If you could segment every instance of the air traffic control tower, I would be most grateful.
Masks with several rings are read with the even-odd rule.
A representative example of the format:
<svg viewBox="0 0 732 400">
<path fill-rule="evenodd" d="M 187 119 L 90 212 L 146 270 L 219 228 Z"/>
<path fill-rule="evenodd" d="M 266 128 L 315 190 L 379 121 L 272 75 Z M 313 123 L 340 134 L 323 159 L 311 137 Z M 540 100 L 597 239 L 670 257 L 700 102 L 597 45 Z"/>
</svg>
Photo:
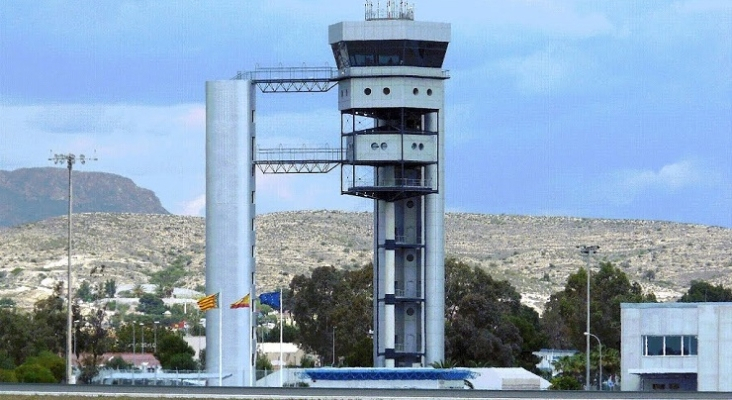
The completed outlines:
<svg viewBox="0 0 732 400">
<path fill-rule="evenodd" d="M 385 10 L 367 0 L 364 21 L 339 23 L 329 27 L 329 40 L 338 68 L 265 68 L 239 74 L 233 79 L 206 82 L 206 292 L 219 294 L 219 312 L 207 312 L 207 370 L 218 373 L 218 385 L 253 386 L 256 342 L 251 311 L 231 310 L 227 306 L 248 293 L 255 300 L 255 206 L 256 190 L 255 167 L 266 173 L 325 173 L 341 166 L 341 194 L 374 199 L 374 311 L 373 330 L 375 367 L 424 367 L 444 359 L 444 82 L 449 76 L 442 66 L 450 38 L 450 24 L 414 21 L 414 9 L 406 2 L 387 1 Z M 341 145 L 336 149 L 261 149 L 256 144 L 256 93 L 325 92 L 336 87 L 338 91 Z"/>
<path fill-rule="evenodd" d="M 344 156 L 341 166 L 341 192 L 345 194 L 374 199 L 374 354 L 376 367 L 425 366 L 444 359 L 444 85 L 448 76 L 442 66 L 450 38 L 450 24 L 414 21 L 414 10 L 402 2 L 391 1 L 385 10 L 366 4 L 365 21 L 338 23 L 329 27 L 329 39 L 338 69 L 338 103 L 341 114 L 341 148 Z"/>
</svg>

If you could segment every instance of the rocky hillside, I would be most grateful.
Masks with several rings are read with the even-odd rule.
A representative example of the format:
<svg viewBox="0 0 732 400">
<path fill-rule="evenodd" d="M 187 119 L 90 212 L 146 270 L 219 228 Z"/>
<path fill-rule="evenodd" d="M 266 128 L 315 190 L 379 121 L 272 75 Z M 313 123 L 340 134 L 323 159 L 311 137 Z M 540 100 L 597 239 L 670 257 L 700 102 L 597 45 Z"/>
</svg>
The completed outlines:
<svg viewBox="0 0 732 400">
<path fill-rule="evenodd" d="M 68 170 L 64 167 L 24 168 L 11 171 L 0 171 L 0 227 L 38 221 L 52 217 L 64 215 L 68 212 Z M 114 174 L 73 170 L 73 212 L 102 212 L 168 214 L 152 190 L 140 188 L 130 179 Z"/>
<path fill-rule="evenodd" d="M 550 294 L 562 288 L 569 274 L 584 266 L 586 261 L 577 249 L 578 244 L 595 244 L 601 246 L 593 265 L 602 260 L 611 261 L 661 299 L 672 300 L 685 291 L 692 279 L 702 279 L 732 287 L 732 230 L 707 226 L 647 221 L 464 214 L 447 214 L 446 219 L 446 252 L 448 257 L 454 257 L 485 269 L 496 278 L 509 280 L 523 295 L 524 301 L 540 308 Z M 204 283 L 205 227 L 203 218 L 163 215 L 93 213 L 76 215 L 74 219 L 74 272 L 81 279 L 89 279 L 91 269 L 102 264 L 106 265 L 103 279 L 115 279 L 118 285 L 147 283 L 150 274 L 163 268 L 182 256 L 190 259 L 188 276 L 179 283 L 180 287 L 196 288 Z M 257 219 L 257 285 L 262 290 L 272 289 L 287 281 L 295 274 L 306 274 L 315 267 L 329 265 L 347 268 L 371 262 L 372 214 L 325 211 L 261 214 Z M 0 230 L 0 297 L 12 297 L 19 305 L 30 306 L 34 300 L 49 294 L 54 283 L 66 279 L 66 218 L 60 217 Z"/>
</svg>

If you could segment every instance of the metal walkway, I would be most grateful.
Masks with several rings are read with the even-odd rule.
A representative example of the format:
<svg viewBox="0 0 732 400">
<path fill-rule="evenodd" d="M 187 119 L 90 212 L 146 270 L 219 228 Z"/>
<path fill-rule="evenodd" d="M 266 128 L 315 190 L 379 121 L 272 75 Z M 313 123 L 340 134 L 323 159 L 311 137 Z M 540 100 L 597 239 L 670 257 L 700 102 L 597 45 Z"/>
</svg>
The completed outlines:
<svg viewBox="0 0 732 400">
<path fill-rule="evenodd" d="M 337 84 L 338 69 L 330 67 L 303 67 L 271 67 L 263 68 L 257 67 L 254 71 L 238 72 L 234 79 L 250 80 L 264 93 L 310 92 L 327 92 Z"/>
<path fill-rule="evenodd" d="M 287 148 L 283 147 L 273 148 L 258 148 L 254 162 L 259 168 L 262 173 L 326 173 L 331 171 L 342 163 L 342 157 L 340 148 L 334 149 L 326 146 L 317 148 Z"/>
</svg>

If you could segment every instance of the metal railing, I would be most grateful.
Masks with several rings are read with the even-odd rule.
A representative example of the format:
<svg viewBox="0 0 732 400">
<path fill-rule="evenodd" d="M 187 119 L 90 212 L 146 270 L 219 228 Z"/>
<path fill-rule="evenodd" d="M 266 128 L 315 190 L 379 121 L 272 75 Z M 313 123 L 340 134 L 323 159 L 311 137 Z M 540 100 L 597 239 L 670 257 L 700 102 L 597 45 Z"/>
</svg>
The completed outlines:
<svg viewBox="0 0 732 400">
<path fill-rule="evenodd" d="M 392 188 L 423 188 L 428 189 L 432 188 L 432 179 L 408 178 L 397 178 L 385 183 L 383 180 L 375 181 L 375 179 L 367 177 L 361 177 L 359 178 L 352 178 L 345 180 L 349 188 L 360 187 Z"/>
<path fill-rule="evenodd" d="M 295 67 L 258 67 L 253 71 L 240 71 L 231 79 L 250 80 L 264 93 L 288 92 L 325 92 L 329 90 L 337 84 L 336 80 L 339 76 L 338 69 L 331 67 L 309 67 L 305 66 Z"/>
<path fill-rule="evenodd" d="M 288 148 L 280 146 L 276 148 L 258 148 L 255 157 L 254 164 L 258 166 L 263 173 L 325 173 L 329 172 L 342 163 L 342 151 L 338 148 L 333 149 L 328 146 L 310 148 L 306 147 L 294 148 Z"/>
<path fill-rule="evenodd" d="M 408 289 L 400 288 L 396 288 L 395 291 L 395 297 L 412 298 L 421 298 L 421 288 Z"/>
</svg>

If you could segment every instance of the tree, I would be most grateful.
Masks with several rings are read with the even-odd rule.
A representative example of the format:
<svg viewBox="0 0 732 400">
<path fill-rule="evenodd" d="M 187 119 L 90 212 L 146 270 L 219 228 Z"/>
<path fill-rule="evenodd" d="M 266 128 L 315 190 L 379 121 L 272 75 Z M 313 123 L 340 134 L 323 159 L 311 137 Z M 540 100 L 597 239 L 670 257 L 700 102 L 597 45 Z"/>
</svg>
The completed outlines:
<svg viewBox="0 0 732 400">
<path fill-rule="evenodd" d="M 191 256 L 186 256 L 180 255 L 167 266 L 161 270 L 152 274 L 150 278 L 150 283 L 155 284 L 164 293 L 176 286 L 180 279 L 187 275 L 186 267 L 191 264 L 192 260 Z"/>
<path fill-rule="evenodd" d="M 152 315 L 162 315 L 167 309 L 163 301 L 158 297 L 152 294 L 146 293 L 141 295 L 139 299 L 139 303 L 137 307 L 137 311 L 145 314 Z"/>
<path fill-rule="evenodd" d="M 112 341 L 108 334 L 107 325 L 105 319 L 105 308 L 93 308 L 89 314 L 82 314 L 79 306 L 76 305 L 72 308 L 74 321 L 77 321 L 74 327 L 75 331 L 76 355 L 80 362 L 82 371 L 79 378 L 82 383 L 91 383 L 92 378 L 97 375 L 99 362 L 100 357 L 112 347 Z M 85 357 L 80 357 L 83 353 Z"/>
<path fill-rule="evenodd" d="M 535 369 L 536 359 L 531 352 L 543 347 L 546 340 L 540 329 L 540 320 L 538 314 L 527 306 L 521 304 L 521 296 L 512 285 L 506 281 L 496 281 L 483 270 L 449 258 L 445 263 L 445 295 L 446 299 L 445 356 L 460 365 L 512 366 L 519 365 L 528 369 Z"/>
<path fill-rule="evenodd" d="M 624 272 L 608 262 L 602 262 L 597 273 L 592 274 L 590 285 L 590 302 L 591 332 L 599 337 L 604 347 L 620 349 L 620 303 L 656 302 L 654 293 L 645 293 L 637 282 L 630 282 Z M 553 294 L 546 304 L 542 320 L 543 328 L 549 337 L 550 347 L 565 349 L 571 348 L 580 349 L 585 348 L 586 338 L 584 334 L 586 330 L 586 293 L 587 271 L 581 267 L 578 272 L 569 276 L 564 290 Z"/>
<path fill-rule="evenodd" d="M 34 330 L 33 321 L 30 314 L 21 313 L 13 309 L 0 308 L 0 368 L 9 369 L 13 369 L 23 363 L 27 357 L 31 356 L 36 353 L 36 345 L 33 334 Z"/>
<path fill-rule="evenodd" d="M 35 349 L 30 353 L 34 354 L 42 350 L 47 350 L 53 353 L 61 354 L 65 351 L 66 339 L 67 317 L 62 294 L 62 283 L 58 283 L 55 287 L 53 293 L 47 298 L 39 300 L 35 303 L 34 308 L 31 327 L 32 331 L 29 335 L 33 340 Z"/>
<path fill-rule="evenodd" d="M 299 334 L 299 330 L 297 326 L 285 324 L 283 327 L 282 332 L 283 342 L 290 343 L 295 342 Z M 267 330 L 262 338 L 262 342 L 277 343 L 280 341 L 280 328 L 279 323 L 271 329 Z"/>
<path fill-rule="evenodd" d="M 90 302 L 94 300 L 93 291 L 91 285 L 88 280 L 83 280 L 81 283 L 79 288 L 76 293 L 76 298 L 80 299 L 86 302 Z"/>
<path fill-rule="evenodd" d="M 158 337 L 158 351 L 154 354 L 164 369 L 190 370 L 195 369 L 196 366 L 192 356 L 196 353 L 185 340 L 176 334 L 171 332 L 167 332 Z"/>
<path fill-rule="evenodd" d="M 690 287 L 687 292 L 682 295 L 678 302 L 728 302 L 732 301 L 732 290 L 728 288 L 724 288 L 721 284 L 715 286 L 707 282 L 694 280 L 691 283 Z"/>
<path fill-rule="evenodd" d="M 116 282 L 114 279 L 110 279 L 104 282 L 104 293 L 105 297 L 110 298 L 111 298 L 115 297 L 117 288 L 116 286 Z"/>
<path fill-rule="evenodd" d="M 365 357 L 364 338 L 368 338 L 369 330 L 372 323 L 373 301 L 373 269 L 371 265 L 366 265 L 360 269 L 347 271 L 338 270 L 333 267 L 320 267 L 313 270 L 311 276 L 296 275 L 290 283 L 290 294 L 285 297 L 284 307 L 290 310 L 299 329 L 298 343 L 308 351 L 320 354 L 322 364 L 329 363 L 334 358 L 333 347 L 338 355 L 355 364 L 350 366 L 369 366 L 373 364 L 373 356 Z"/>
</svg>

